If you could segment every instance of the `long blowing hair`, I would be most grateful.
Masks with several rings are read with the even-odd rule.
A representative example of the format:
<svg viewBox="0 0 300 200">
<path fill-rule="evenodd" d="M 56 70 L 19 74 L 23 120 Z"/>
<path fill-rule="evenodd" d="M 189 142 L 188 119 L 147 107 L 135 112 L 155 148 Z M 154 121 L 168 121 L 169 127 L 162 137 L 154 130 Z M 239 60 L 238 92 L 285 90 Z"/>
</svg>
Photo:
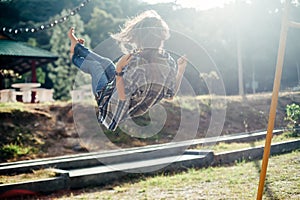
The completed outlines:
<svg viewBox="0 0 300 200">
<path fill-rule="evenodd" d="M 124 28 L 118 33 L 111 35 L 119 44 L 121 49 L 124 54 L 132 53 L 134 50 L 138 50 L 141 57 L 148 62 L 144 66 L 146 69 L 146 76 L 150 84 L 151 83 L 155 83 L 159 85 L 164 85 L 165 81 L 161 73 L 167 73 L 166 68 L 167 64 L 166 59 L 162 59 L 159 55 L 162 51 L 164 41 L 170 37 L 169 28 L 167 24 L 156 11 L 152 10 L 148 10 L 129 20 L 124 24 Z"/>
<path fill-rule="evenodd" d="M 131 52 L 136 49 L 141 49 L 145 51 L 152 49 L 153 50 L 158 50 L 162 48 L 163 42 L 169 38 L 169 28 L 165 21 L 164 21 L 156 11 L 152 10 L 148 10 L 131 19 L 126 22 L 120 32 L 115 34 L 111 35 L 119 44 L 121 48 L 122 52 L 126 54 Z"/>
</svg>

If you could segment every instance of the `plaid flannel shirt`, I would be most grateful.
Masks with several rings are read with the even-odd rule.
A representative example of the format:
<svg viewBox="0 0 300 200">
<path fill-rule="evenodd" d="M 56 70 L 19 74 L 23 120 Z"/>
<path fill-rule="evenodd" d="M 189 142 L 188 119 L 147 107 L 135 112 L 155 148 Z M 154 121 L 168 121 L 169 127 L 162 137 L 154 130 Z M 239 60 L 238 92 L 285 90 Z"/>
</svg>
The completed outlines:
<svg viewBox="0 0 300 200">
<path fill-rule="evenodd" d="M 169 53 L 165 53 L 161 54 L 157 62 L 158 63 L 150 64 L 138 54 L 134 55 L 128 65 L 124 69 L 124 73 L 123 77 L 125 88 L 126 100 L 122 100 L 118 99 L 118 95 L 115 86 L 115 81 L 108 85 L 107 90 L 108 91 L 106 96 L 102 94 L 102 99 L 98 102 L 99 108 L 99 115 L 98 119 L 108 130 L 115 130 L 120 122 L 130 117 L 134 117 L 142 115 L 148 111 L 152 106 L 164 98 L 172 98 L 175 94 L 177 66 L 176 63 Z M 158 81 L 150 78 L 152 72 L 147 71 L 147 67 L 155 67 L 158 69 L 156 77 L 160 77 Z"/>
</svg>

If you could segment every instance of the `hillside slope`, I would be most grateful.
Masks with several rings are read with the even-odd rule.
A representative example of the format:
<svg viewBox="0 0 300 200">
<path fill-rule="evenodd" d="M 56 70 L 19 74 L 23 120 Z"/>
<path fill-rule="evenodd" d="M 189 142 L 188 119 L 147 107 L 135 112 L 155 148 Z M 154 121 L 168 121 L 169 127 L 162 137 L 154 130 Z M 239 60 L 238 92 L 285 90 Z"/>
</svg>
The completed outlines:
<svg viewBox="0 0 300 200">
<path fill-rule="evenodd" d="M 72 103 L 61 102 L 57 102 L 52 104 L 0 104 L 0 147 L 7 149 L 1 155 L 1 162 L 7 161 L 64 155 L 82 152 L 86 152 L 91 149 L 79 135 L 74 123 Z M 221 98 L 218 105 L 212 108 L 211 100 L 212 96 L 200 96 L 196 98 L 189 98 L 187 97 L 178 99 L 173 102 L 163 102 L 162 105 L 165 109 L 167 113 L 167 118 L 163 128 L 160 132 L 150 137 L 142 138 L 132 137 L 118 129 L 116 133 L 105 131 L 106 137 L 113 143 L 121 148 L 139 146 L 169 142 L 173 140 L 178 131 L 181 119 L 181 112 L 189 112 L 193 116 L 199 116 L 199 123 L 196 138 L 204 137 L 210 124 L 212 109 L 221 109 L 226 112 L 225 122 L 222 130 L 222 134 L 228 134 L 253 131 L 266 129 L 268 118 L 271 99 L 271 94 L 258 94 L 249 96 L 244 101 L 239 97 L 225 97 L 227 98 L 216 97 L 212 98 Z M 284 121 L 286 105 L 293 103 L 299 103 L 300 97 L 299 93 L 286 93 L 280 95 L 277 112 L 276 123 L 275 127 L 282 127 L 286 126 L 286 122 Z M 146 115 L 135 120 L 137 124 L 147 125 L 150 116 Z M 24 153 L 17 153 L 17 151 L 23 152 Z M 14 150 L 9 149 L 14 147 Z M 28 151 L 24 152 L 25 148 Z"/>
</svg>

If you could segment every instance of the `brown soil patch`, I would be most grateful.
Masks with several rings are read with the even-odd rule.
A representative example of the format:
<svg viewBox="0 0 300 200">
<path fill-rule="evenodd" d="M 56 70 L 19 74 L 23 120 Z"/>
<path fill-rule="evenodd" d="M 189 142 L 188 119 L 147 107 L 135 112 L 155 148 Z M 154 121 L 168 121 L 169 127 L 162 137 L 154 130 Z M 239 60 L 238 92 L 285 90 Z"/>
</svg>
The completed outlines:
<svg viewBox="0 0 300 200">
<path fill-rule="evenodd" d="M 13 143 L 20 143 L 25 146 L 32 146 L 37 148 L 36 152 L 9 161 L 29 159 L 65 155 L 86 152 L 90 150 L 97 150 L 97 146 L 103 145 L 94 141 L 93 137 L 99 133 L 93 132 L 87 123 L 86 129 L 79 129 L 83 127 L 75 127 L 73 114 L 72 103 L 56 103 L 52 104 L 26 104 L 24 110 L 13 110 L 9 112 L 0 112 L 0 137 L 1 145 Z M 196 138 L 204 137 L 210 124 L 212 108 L 226 111 L 225 123 L 222 130 L 222 134 L 229 134 L 243 132 L 247 132 L 266 129 L 268 118 L 271 99 L 271 94 L 260 94 L 256 95 L 250 95 L 244 100 L 240 97 L 219 97 L 203 96 L 191 99 L 187 98 L 179 99 L 186 102 L 180 105 L 178 101 L 170 102 L 162 102 L 167 114 L 167 119 L 162 130 L 158 133 L 151 137 L 139 138 L 130 136 L 118 129 L 116 133 L 104 131 L 109 141 L 120 148 L 140 146 L 162 143 L 173 141 L 175 136 L 178 132 L 178 127 L 180 127 L 181 113 L 187 111 L 191 113 L 190 117 L 199 116 L 199 124 Z M 299 103 L 300 97 L 299 93 L 285 93 L 280 95 L 275 126 L 278 128 L 287 126 L 284 120 L 286 105 L 293 103 Z M 136 123 L 147 125 L 148 114 L 136 120 Z M 79 132 L 90 132 L 93 136 L 87 139 L 86 137 L 77 133 Z M 218 104 L 212 104 L 212 98 L 220 99 Z M 185 124 L 187 128 L 190 124 Z M 87 144 L 88 139 L 91 143 Z M 8 161 L 3 159 L 1 162 Z M 84 111 L 82 116 L 84 120 Z"/>
</svg>

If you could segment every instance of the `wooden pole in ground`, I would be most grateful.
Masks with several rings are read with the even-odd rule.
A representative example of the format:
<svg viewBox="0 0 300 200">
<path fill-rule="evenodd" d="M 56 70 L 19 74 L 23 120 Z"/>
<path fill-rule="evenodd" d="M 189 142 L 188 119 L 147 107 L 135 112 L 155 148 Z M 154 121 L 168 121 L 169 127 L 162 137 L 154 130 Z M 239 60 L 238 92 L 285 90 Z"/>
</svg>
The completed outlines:
<svg viewBox="0 0 300 200">
<path fill-rule="evenodd" d="M 274 82 L 272 95 L 272 99 L 270 109 L 268 125 L 264 151 L 261 170 L 260 177 L 260 179 L 258 187 L 257 200 L 261 200 L 263 195 L 264 186 L 266 175 L 268 163 L 270 152 L 271 147 L 271 143 L 273 132 L 276 114 L 276 110 L 277 106 L 279 90 L 280 88 L 280 84 L 282 73 L 286 43 L 287 34 L 288 28 L 288 11 L 290 0 L 285 1 L 285 5 L 283 13 L 280 37 L 278 52 L 277 59 L 276 69 Z"/>
<path fill-rule="evenodd" d="M 34 83 L 38 82 L 37 81 L 36 68 L 36 62 L 34 59 L 31 61 L 32 73 L 31 82 Z M 36 97 L 36 92 L 34 91 L 32 91 L 31 96 L 31 103 L 35 103 Z"/>
</svg>

